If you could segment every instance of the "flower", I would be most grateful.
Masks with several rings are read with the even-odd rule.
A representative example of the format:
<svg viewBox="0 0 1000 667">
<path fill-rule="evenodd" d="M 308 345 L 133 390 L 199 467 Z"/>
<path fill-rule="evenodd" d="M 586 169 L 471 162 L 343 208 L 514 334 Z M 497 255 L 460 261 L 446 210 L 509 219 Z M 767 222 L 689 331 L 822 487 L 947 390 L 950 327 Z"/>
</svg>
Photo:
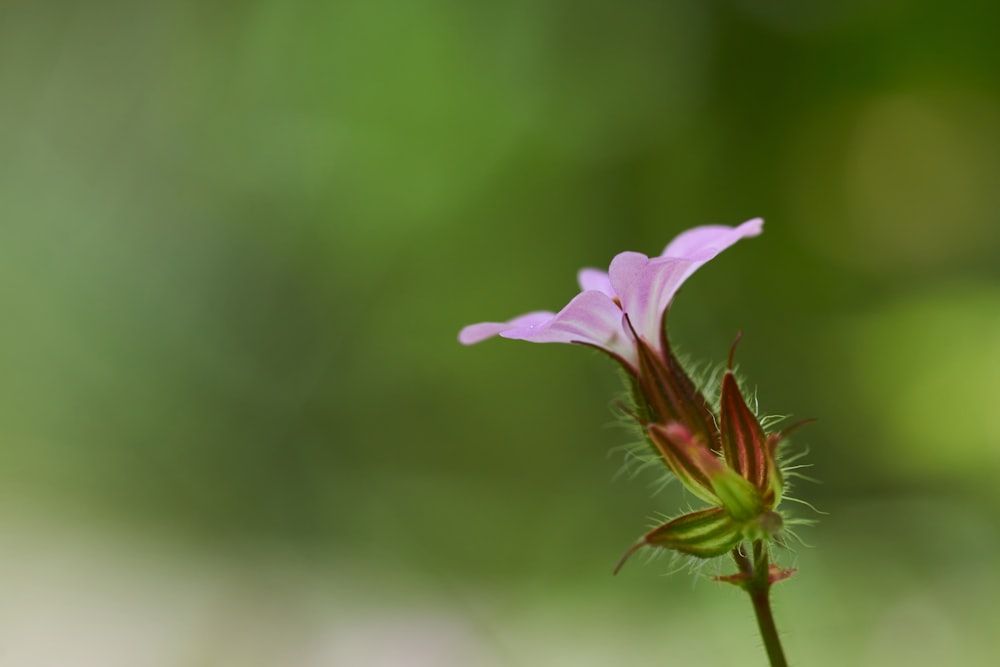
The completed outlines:
<svg viewBox="0 0 1000 667">
<path fill-rule="evenodd" d="M 459 334 L 459 341 L 467 346 L 494 336 L 540 343 L 553 342 L 583 344 L 606 351 L 634 374 L 640 365 L 637 337 L 662 356 L 667 347 L 663 324 L 665 314 L 673 298 L 685 280 L 704 264 L 741 239 L 758 235 L 762 232 L 763 219 L 755 218 L 735 227 L 712 225 L 697 227 L 682 233 L 670 242 L 659 257 L 651 258 L 637 252 L 623 252 L 614 257 L 607 272 L 586 267 L 578 273 L 578 282 L 582 291 L 557 313 L 546 311 L 531 312 L 506 322 L 485 322 L 466 326 Z"/>
<path fill-rule="evenodd" d="M 602 350 L 624 366 L 631 404 L 617 404 L 639 427 L 654 457 L 635 456 L 643 464 L 661 461 L 673 477 L 709 506 L 688 511 L 645 533 L 618 561 L 616 573 L 633 553 L 643 547 L 665 548 L 693 558 L 708 559 L 731 553 L 739 572 L 715 578 L 738 586 L 750 595 L 771 664 L 786 665 L 770 609 L 769 588 L 795 571 L 770 564 L 770 544 L 784 545 L 785 519 L 777 510 L 785 486 L 777 458 L 778 444 L 803 421 L 779 432 L 769 432 L 747 403 L 733 373 L 733 359 L 739 339 L 732 345 L 716 411 L 671 351 L 665 316 L 678 289 L 698 268 L 741 239 L 761 234 L 763 221 L 757 217 L 733 228 L 715 225 L 692 228 L 671 241 L 659 257 L 651 258 L 637 252 L 622 252 L 613 259 L 607 272 L 585 267 L 577 274 L 581 292 L 557 313 L 536 310 L 506 322 L 484 322 L 464 327 L 457 338 L 468 346 L 494 336 L 538 342 L 576 343 Z"/>
</svg>

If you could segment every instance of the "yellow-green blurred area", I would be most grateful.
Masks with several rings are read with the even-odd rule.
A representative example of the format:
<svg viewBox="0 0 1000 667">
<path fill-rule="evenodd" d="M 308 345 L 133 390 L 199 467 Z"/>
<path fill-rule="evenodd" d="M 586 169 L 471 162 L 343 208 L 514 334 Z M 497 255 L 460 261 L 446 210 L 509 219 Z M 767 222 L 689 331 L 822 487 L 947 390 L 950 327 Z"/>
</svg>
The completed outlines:
<svg viewBox="0 0 1000 667">
<path fill-rule="evenodd" d="M 620 476 L 627 433 L 612 427 L 619 379 L 612 363 L 587 349 L 499 340 L 464 349 L 455 339 L 461 325 L 565 305 L 580 266 L 604 267 L 622 249 L 656 254 L 683 228 L 766 217 L 765 234 L 731 248 L 691 278 L 671 308 L 671 338 L 697 364 L 721 364 L 740 329 L 739 366 L 764 412 L 820 419 L 796 434 L 789 451 L 807 450 L 818 485 L 798 480 L 793 493 L 829 515 L 788 503 L 795 516 L 821 519 L 781 561 L 800 572 L 774 590 L 777 620 L 793 665 L 994 665 L 1000 647 L 1000 139 L 1000 5 L 993 2 L 866 1 L 460 2 L 456 0 L 297 2 L 50 3 L 15 0 L 0 5 L 0 660 L 11 665 L 455 667 L 765 665 L 749 603 L 737 589 L 710 581 L 730 564 L 709 564 L 695 579 L 671 560 L 636 558 L 612 578 L 613 563 L 659 513 L 674 514 L 696 502 L 674 486 L 653 495 L 655 476 Z"/>
</svg>

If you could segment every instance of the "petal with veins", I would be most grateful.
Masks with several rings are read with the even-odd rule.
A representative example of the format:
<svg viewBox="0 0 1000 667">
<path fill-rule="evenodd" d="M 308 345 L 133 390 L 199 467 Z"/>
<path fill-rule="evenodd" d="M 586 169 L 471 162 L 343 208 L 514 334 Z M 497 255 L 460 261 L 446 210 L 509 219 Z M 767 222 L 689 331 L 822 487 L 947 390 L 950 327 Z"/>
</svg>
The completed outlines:
<svg viewBox="0 0 1000 667">
<path fill-rule="evenodd" d="M 608 351 L 635 366 L 637 361 L 634 344 L 624 329 L 622 312 L 612 299 L 601 291 L 585 291 L 575 297 L 557 314 L 547 322 L 506 330 L 500 333 L 501 337 L 537 342 L 555 342 L 588 344 Z"/>
<path fill-rule="evenodd" d="M 508 330 L 536 326 L 550 320 L 555 317 L 555 313 L 547 311 L 536 311 L 518 317 L 505 323 L 491 322 L 486 322 L 469 325 L 463 328 L 460 332 L 458 338 L 463 345 L 471 345 L 482 341 Z"/>
<path fill-rule="evenodd" d="M 661 256 L 698 260 L 702 262 L 706 262 L 741 239 L 758 235 L 762 232 L 763 218 L 754 218 L 734 227 L 719 225 L 709 225 L 697 227 L 683 232 L 668 244 Z"/>
<path fill-rule="evenodd" d="M 583 268 L 578 273 L 578 282 L 582 291 L 594 290 L 602 292 L 613 299 L 617 296 L 612 288 L 609 276 L 607 272 L 591 268 Z"/>
<path fill-rule="evenodd" d="M 578 274 L 578 281 L 583 291 L 557 314 L 546 311 L 533 312 L 505 323 L 487 322 L 467 326 L 459 333 L 459 341 L 468 346 L 494 336 L 538 342 L 582 343 L 606 350 L 636 368 L 638 359 L 631 330 L 624 322 L 623 310 L 635 332 L 653 348 L 661 352 L 663 317 L 676 292 L 687 278 L 702 265 L 742 238 L 761 234 L 763 221 L 759 218 L 750 220 L 736 227 L 713 225 L 698 227 L 682 233 L 667 246 L 663 255 L 652 259 L 638 252 L 622 252 L 613 259 L 608 273 L 592 268 L 582 269 Z"/>
<path fill-rule="evenodd" d="M 611 283 L 620 298 L 623 310 L 627 312 L 635 332 L 658 350 L 660 346 L 660 331 L 663 315 L 673 297 L 685 278 L 693 271 L 693 261 L 676 258 L 656 258 L 652 260 L 640 253 L 626 252 L 618 254 L 611 263 L 610 272 Z"/>
<path fill-rule="evenodd" d="M 611 286 L 620 298 L 623 309 L 628 315 L 637 333 L 658 349 L 663 316 L 680 287 L 698 268 L 741 239 L 761 234 L 763 221 L 757 217 L 736 227 L 713 225 L 698 227 L 682 233 L 667 246 L 662 256 L 651 259 L 638 252 L 622 252 L 613 259 L 609 270 Z"/>
</svg>

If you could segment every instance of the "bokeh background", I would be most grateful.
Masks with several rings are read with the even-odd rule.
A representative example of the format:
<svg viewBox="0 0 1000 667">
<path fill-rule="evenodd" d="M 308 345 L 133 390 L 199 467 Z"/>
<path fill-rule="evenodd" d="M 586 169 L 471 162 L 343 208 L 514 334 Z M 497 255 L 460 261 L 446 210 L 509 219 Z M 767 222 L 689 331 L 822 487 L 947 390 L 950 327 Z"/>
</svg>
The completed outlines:
<svg viewBox="0 0 1000 667">
<path fill-rule="evenodd" d="M 646 665 L 765 665 L 748 603 L 738 591 L 680 572 L 668 559 L 632 561 L 617 578 L 610 567 L 655 516 L 689 502 L 675 487 L 653 494 L 653 478 L 621 476 L 624 433 L 611 426 L 618 378 L 612 364 L 586 349 L 495 341 L 464 349 L 455 340 L 461 325 L 565 304 L 580 265 L 603 267 L 621 249 L 655 253 L 687 226 L 767 218 L 765 235 L 739 244 L 691 278 L 672 309 L 672 339 L 692 360 L 719 364 L 741 328 L 740 366 L 766 412 L 820 419 L 795 438 L 822 484 L 799 484 L 796 495 L 828 513 L 784 563 L 801 571 L 775 591 L 776 615 L 793 663 L 803 665 L 993 665 L 1000 648 L 1000 485 L 1000 101 L 997 3 L 918 0 L 601 2 L 453 1 L 51 3 L 14 0 L 0 6 L 0 661 L 9 665 L 483 667 Z"/>
</svg>

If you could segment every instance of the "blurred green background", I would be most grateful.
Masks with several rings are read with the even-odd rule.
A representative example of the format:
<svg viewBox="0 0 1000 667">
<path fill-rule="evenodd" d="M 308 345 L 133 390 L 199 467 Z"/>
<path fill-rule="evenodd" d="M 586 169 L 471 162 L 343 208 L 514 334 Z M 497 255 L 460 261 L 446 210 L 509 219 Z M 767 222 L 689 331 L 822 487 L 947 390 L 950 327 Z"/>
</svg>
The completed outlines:
<svg viewBox="0 0 1000 667">
<path fill-rule="evenodd" d="M 562 306 L 576 291 L 574 273 L 630 248 L 652 254 L 687 227 L 766 217 L 765 234 L 730 249 L 689 281 L 672 309 L 672 339 L 693 359 L 718 364 L 741 328 L 740 364 L 766 412 L 820 419 L 795 438 L 823 484 L 800 484 L 796 494 L 829 513 L 785 562 L 801 571 L 775 591 L 776 613 L 792 663 L 803 665 L 992 665 L 1000 649 L 1000 527 L 1000 95 L 997 3 L 913 1 L 456 2 L 49 3 L 14 0 L 0 6 L 0 599 L 0 652 L 11 665 L 317 665 L 392 667 L 675 665 L 765 665 L 748 602 L 738 592 L 639 557 L 614 579 L 610 568 L 657 512 L 673 513 L 687 501 L 675 487 L 653 496 L 650 478 L 619 476 L 626 433 L 609 427 L 618 380 L 613 364 L 582 348 L 495 341 L 464 349 L 454 339 L 461 325 Z"/>
</svg>

